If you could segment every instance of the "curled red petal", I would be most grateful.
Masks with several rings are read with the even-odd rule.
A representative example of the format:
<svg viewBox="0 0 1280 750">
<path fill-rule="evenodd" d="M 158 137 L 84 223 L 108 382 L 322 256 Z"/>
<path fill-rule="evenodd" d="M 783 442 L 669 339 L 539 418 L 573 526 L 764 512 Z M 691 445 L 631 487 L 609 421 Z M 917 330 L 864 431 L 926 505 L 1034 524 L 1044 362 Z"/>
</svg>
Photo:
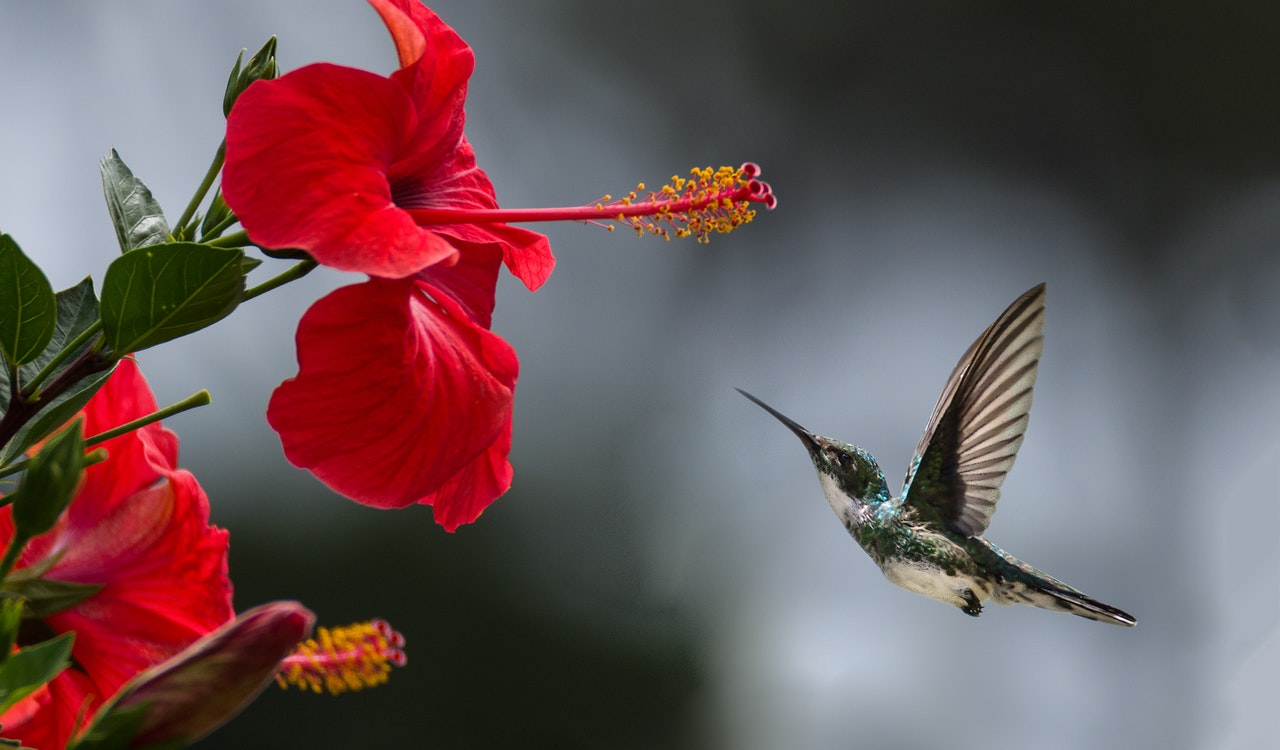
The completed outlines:
<svg viewBox="0 0 1280 750">
<path fill-rule="evenodd" d="M 504 253 L 504 261 L 510 272 L 522 281 L 530 291 L 537 291 L 549 277 L 554 269 L 555 261 L 548 239 L 545 235 L 521 228 L 504 225 L 495 225 L 492 230 L 497 236 Z"/>
<path fill-rule="evenodd" d="M 460 107 L 465 95 L 467 82 L 474 68 L 474 53 L 462 38 L 432 11 L 417 0 L 368 0 L 386 24 L 396 46 L 400 67 L 391 77 L 405 87 L 419 107 L 420 114 L 440 112 L 446 102 L 456 102 Z"/>
<path fill-rule="evenodd" d="M 426 49 L 426 36 L 420 25 L 416 23 L 406 3 L 392 0 L 369 0 L 375 11 L 379 13 L 391 34 L 397 49 L 399 63 L 402 68 L 410 66 L 419 60 Z M 419 7 L 426 9 L 419 3 L 413 3 Z"/>
<path fill-rule="evenodd" d="M 512 425 L 509 417 L 497 440 L 477 458 L 461 469 L 434 493 L 420 501 L 433 505 L 435 521 L 451 533 L 461 525 L 475 521 L 493 500 L 503 494 L 510 488 L 513 477 L 513 470 L 508 460 L 511 444 Z"/>
<path fill-rule="evenodd" d="M 437 495 L 464 470 L 494 449 L 509 428 L 513 390 L 519 368 L 515 352 L 504 340 L 474 323 L 454 297 L 419 282 L 372 279 L 367 282 L 338 289 L 315 303 L 301 319 L 297 335 L 299 374 L 276 388 L 268 408 L 268 420 L 280 435 L 288 460 L 310 471 L 334 490 L 361 503 L 385 508 L 437 502 Z M 507 487 L 476 501 L 483 508 Z M 472 485 L 491 493 L 495 482 Z M 451 503 L 459 501 L 456 493 L 439 496 Z M 437 514 L 450 514 L 451 508 L 437 506 Z"/>
<path fill-rule="evenodd" d="M 223 172 L 223 195 L 252 239 L 267 248 L 302 248 L 323 265 L 390 278 L 401 278 L 435 263 L 452 262 L 457 252 L 441 234 L 421 228 L 394 203 L 388 173 L 391 164 L 413 148 L 418 118 L 413 104 L 402 88 L 390 80 L 364 71 L 323 63 L 303 67 L 273 81 L 257 81 L 241 95 L 228 118 L 226 157 Z"/>
</svg>

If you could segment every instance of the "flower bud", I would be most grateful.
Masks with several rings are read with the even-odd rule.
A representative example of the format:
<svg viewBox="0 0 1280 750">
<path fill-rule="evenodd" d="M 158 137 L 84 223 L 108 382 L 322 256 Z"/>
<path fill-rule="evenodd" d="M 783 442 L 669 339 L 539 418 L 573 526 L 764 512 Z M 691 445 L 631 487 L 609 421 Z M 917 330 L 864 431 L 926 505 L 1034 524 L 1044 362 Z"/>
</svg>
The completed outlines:
<svg viewBox="0 0 1280 750">
<path fill-rule="evenodd" d="M 31 458 L 20 486 L 13 500 L 13 521 L 20 535 L 30 538 L 50 530 L 73 498 L 83 475 L 85 460 L 81 421 L 77 421 L 53 437 Z"/>
<path fill-rule="evenodd" d="M 79 750 L 93 748 L 142 747 L 157 743 L 187 744 L 201 738 L 240 712 L 273 680 L 281 662 L 310 631 L 315 616 L 298 602 L 278 601 L 252 609 L 199 640 L 170 659 L 140 674 L 122 688 L 114 700 L 97 714 L 92 727 L 75 746 Z"/>
<path fill-rule="evenodd" d="M 224 117 L 229 114 L 237 98 L 249 85 L 258 80 L 269 80 L 275 78 L 278 71 L 275 57 L 277 42 L 276 36 L 272 36 L 257 53 L 256 52 L 242 69 L 241 64 L 244 49 L 239 54 L 230 75 L 224 96 L 223 107 Z"/>
</svg>

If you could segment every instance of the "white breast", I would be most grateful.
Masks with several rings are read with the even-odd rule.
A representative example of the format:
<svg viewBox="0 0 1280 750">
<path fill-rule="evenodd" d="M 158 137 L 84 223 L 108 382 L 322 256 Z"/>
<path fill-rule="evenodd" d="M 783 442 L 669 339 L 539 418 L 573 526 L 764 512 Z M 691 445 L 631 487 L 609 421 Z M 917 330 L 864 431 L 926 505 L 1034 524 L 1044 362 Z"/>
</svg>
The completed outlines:
<svg viewBox="0 0 1280 750">
<path fill-rule="evenodd" d="M 961 607 L 965 607 L 968 603 L 962 594 L 965 589 L 969 589 L 981 602 L 989 598 L 991 592 L 986 582 L 961 573 L 950 575 L 940 568 L 920 561 L 910 561 L 899 558 L 887 560 L 882 567 L 885 577 L 894 584 L 911 591 Z"/>
</svg>

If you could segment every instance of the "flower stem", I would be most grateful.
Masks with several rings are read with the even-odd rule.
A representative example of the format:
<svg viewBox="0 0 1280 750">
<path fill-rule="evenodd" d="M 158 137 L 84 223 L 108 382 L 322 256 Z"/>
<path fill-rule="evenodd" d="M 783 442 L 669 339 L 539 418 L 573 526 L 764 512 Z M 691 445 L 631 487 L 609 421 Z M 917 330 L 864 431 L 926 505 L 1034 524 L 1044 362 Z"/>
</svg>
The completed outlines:
<svg viewBox="0 0 1280 750">
<path fill-rule="evenodd" d="M 188 397 L 150 414 L 98 434 L 85 440 L 84 444 L 86 448 L 94 446 L 111 439 L 188 410 L 210 404 L 211 396 L 208 390 L 203 389 Z"/>
<path fill-rule="evenodd" d="M 13 536 L 6 550 L 3 558 L 0 562 L 0 581 L 3 581 L 9 574 L 28 541 L 31 537 L 19 529 L 15 528 Z"/>
<path fill-rule="evenodd" d="M 191 220 L 220 172 L 225 160 L 225 150 L 226 146 L 225 138 L 218 148 L 214 158 L 204 178 L 176 224 L 176 228 L 182 228 Z"/>
<path fill-rule="evenodd" d="M 242 247 L 246 245 L 252 244 L 246 232 L 242 231 L 208 240 L 204 244 L 216 247 Z"/>
<path fill-rule="evenodd" d="M 305 276 L 317 267 L 317 263 L 313 260 L 306 260 L 298 263 L 282 273 L 258 285 L 246 290 L 241 302 L 247 301 Z"/>
<path fill-rule="evenodd" d="M 230 215 L 213 227 L 206 233 L 202 235 L 202 239 L 207 238 L 206 242 L 211 242 L 219 237 L 223 231 L 234 225 L 239 220 L 234 215 Z"/>
<path fill-rule="evenodd" d="M 193 395 L 150 414 L 93 436 L 85 440 L 84 445 L 88 448 L 153 423 L 188 410 L 209 404 L 212 400 L 208 390 L 201 390 Z M 29 463 L 29 459 L 24 458 L 0 470 L 0 478 L 15 474 L 25 469 Z M 4 499 L 0 499 L 0 507 L 6 504 Z"/>
<path fill-rule="evenodd" d="M 24 390 L 29 394 L 36 394 L 39 388 L 58 367 L 64 361 L 102 329 L 102 321 L 100 319 L 95 321 L 59 351 L 41 371 L 36 374 L 30 382 L 24 385 Z"/>
</svg>

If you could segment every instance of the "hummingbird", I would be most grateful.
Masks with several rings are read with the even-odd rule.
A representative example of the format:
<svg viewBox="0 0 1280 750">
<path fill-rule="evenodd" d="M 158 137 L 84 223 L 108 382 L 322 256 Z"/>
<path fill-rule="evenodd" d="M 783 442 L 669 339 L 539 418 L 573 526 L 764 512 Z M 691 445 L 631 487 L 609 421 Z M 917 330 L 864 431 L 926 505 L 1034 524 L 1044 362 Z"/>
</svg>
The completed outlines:
<svg viewBox="0 0 1280 750">
<path fill-rule="evenodd" d="M 911 460 L 900 497 L 891 497 L 883 472 L 870 454 L 856 445 L 814 434 L 748 392 L 736 389 L 796 434 L 810 454 L 827 501 L 844 526 L 895 585 L 956 606 L 967 615 L 977 617 L 988 599 L 1000 604 L 1025 604 L 1121 626 L 1136 626 L 1135 617 L 1100 602 L 1008 554 L 982 537 L 996 508 L 1002 482 L 1013 465 L 1027 425 L 1039 360 L 1042 354 L 1046 286 L 1042 282 L 1019 297 L 973 342 L 952 371 Z"/>
</svg>

